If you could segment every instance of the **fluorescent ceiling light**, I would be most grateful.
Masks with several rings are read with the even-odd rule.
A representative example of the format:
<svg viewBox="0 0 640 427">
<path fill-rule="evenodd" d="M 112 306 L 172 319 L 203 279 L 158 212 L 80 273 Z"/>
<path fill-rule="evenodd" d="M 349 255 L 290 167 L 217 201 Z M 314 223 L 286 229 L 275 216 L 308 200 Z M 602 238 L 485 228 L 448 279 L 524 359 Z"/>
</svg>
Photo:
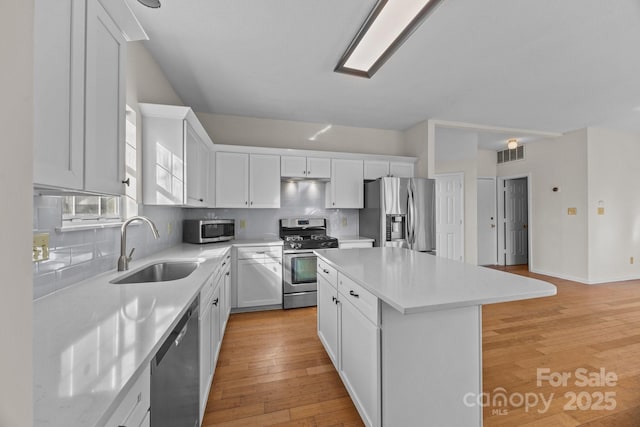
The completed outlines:
<svg viewBox="0 0 640 427">
<path fill-rule="evenodd" d="M 353 40 L 341 58 L 334 71 L 370 78 L 390 57 L 417 28 L 442 0 L 379 0 L 376 4 Z"/>
</svg>

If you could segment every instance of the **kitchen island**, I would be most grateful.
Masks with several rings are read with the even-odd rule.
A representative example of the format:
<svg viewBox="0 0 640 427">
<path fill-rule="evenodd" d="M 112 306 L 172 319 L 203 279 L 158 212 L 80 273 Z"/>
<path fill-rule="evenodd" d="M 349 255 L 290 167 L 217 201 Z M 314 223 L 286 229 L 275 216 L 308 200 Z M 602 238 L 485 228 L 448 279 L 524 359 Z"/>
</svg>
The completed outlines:
<svg viewBox="0 0 640 427">
<path fill-rule="evenodd" d="M 556 295 L 556 287 L 545 282 L 399 248 L 367 248 L 344 250 L 317 250 L 318 260 L 318 335 L 342 379 L 365 423 L 372 426 L 417 426 L 421 425 L 482 426 L 482 407 L 478 402 L 482 392 L 482 328 L 481 305 Z"/>
</svg>

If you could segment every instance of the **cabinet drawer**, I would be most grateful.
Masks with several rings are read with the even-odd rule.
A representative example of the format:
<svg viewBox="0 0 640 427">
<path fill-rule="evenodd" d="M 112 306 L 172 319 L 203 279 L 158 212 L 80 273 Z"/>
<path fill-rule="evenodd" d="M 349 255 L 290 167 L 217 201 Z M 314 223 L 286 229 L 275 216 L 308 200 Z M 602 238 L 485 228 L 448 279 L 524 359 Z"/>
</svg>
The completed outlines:
<svg viewBox="0 0 640 427">
<path fill-rule="evenodd" d="M 337 272 L 335 269 L 319 258 L 317 260 L 317 272 L 318 276 L 324 277 L 333 287 L 337 287 Z"/>
<path fill-rule="evenodd" d="M 358 284 L 341 273 L 338 273 L 338 290 L 340 294 L 340 299 L 347 299 L 371 321 L 377 326 L 379 323 L 379 307 L 378 298 Z"/>
<path fill-rule="evenodd" d="M 150 365 L 143 372 L 130 390 L 124 398 L 110 419 L 105 425 L 107 427 L 117 427 L 121 426 L 130 427 L 137 427 L 141 425 L 150 408 Z"/>
<path fill-rule="evenodd" d="M 259 262 L 266 259 L 270 259 L 274 258 L 281 259 L 282 257 L 282 248 L 279 246 L 267 246 L 263 247 L 242 247 L 237 249 L 237 259 L 244 259 L 255 260 Z"/>
</svg>

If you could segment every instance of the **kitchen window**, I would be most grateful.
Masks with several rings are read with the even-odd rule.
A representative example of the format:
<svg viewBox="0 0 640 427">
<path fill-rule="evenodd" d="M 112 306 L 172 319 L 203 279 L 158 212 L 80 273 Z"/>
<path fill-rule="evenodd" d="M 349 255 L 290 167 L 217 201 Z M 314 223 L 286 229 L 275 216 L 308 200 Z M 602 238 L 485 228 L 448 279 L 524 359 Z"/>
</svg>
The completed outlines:
<svg viewBox="0 0 640 427">
<path fill-rule="evenodd" d="M 63 226 L 74 225 L 79 223 L 86 224 L 92 222 L 99 223 L 106 222 L 121 221 L 120 197 L 106 196 L 83 196 L 78 195 L 74 196 L 65 196 L 63 199 Z"/>
</svg>

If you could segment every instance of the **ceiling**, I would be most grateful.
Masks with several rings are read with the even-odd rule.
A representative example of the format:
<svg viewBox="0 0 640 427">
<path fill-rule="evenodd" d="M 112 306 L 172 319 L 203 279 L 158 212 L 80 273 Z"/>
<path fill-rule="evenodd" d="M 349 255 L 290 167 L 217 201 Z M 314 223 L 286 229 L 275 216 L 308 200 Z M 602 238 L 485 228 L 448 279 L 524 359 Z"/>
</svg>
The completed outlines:
<svg viewBox="0 0 640 427">
<path fill-rule="evenodd" d="M 134 0 L 127 0 L 150 36 L 147 46 L 184 102 L 200 112 L 204 112 L 402 130 L 428 118 L 554 132 L 563 132 L 588 126 L 601 126 L 640 132 L 640 3 L 636 0 L 482 0 L 445 0 L 371 80 L 332 72 L 334 67 L 376 0 L 163 0 L 161 9 L 148 9 Z"/>
</svg>

